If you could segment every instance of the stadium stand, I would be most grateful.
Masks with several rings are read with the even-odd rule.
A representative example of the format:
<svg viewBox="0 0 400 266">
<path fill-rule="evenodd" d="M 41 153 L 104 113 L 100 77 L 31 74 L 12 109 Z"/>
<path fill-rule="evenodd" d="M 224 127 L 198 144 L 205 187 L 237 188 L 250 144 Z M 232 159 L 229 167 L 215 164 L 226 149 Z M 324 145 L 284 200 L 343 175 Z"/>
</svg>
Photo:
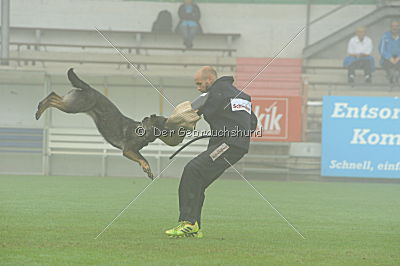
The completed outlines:
<svg viewBox="0 0 400 266">
<path fill-rule="evenodd" d="M 388 23 L 392 20 L 398 18 L 399 10 L 398 1 L 380 1 L 376 8 L 364 16 L 351 22 L 325 37 L 307 46 L 303 50 L 303 55 L 304 59 L 303 68 L 303 75 L 304 83 L 307 88 L 308 100 L 307 108 L 308 112 L 307 123 L 306 136 L 305 140 L 319 142 L 321 137 L 322 97 L 331 95 L 342 96 L 385 96 L 394 97 L 398 96 L 398 89 L 390 86 L 383 70 L 379 66 L 372 76 L 372 84 L 366 84 L 361 75 L 356 76 L 355 85 L 349 84 L 347 80 L 347 69 L 343 67 L 342 58 L 338 59 L 334 56 L 341 52 L 344 59 L 348 40 L 354 35 L 354 31 L 357 26 L 363 25 L 367 26 L 369 34 L 372 35 L 374 46 L 373 54 L 375 58 L 378 67 L 379 55 L 377 49 L 382 32 L 386 31 Z"/>
<path fill-rule="evenodd" d="M 112 43 L 117 47 L 129 53 L 134 52 L 137 54 L 150 54 L 150 51 L 162 51 L 174 54 L 178 52 L 184 52 L 188 53 L 199 52 L 206 53 L 215 52 L 220 53 L 224 56 L 231 56 L 236 50 L 233 46 L 235 40 L 240 39 L 241 33 L 203 33 L 197 37 L 213 44 L 212 47 L 195 47 L 189 50 L 185 49 L 180 42 L 181 38 L 178 34 L 172 33 L 155 33 L 147 31 L 104 30 L 103 28 L 98 30 L 108 38 L 112 39 Z M 10 27 L 10 34 L 11 38 L 10 45 L 15 46 L 18 50 L 34 48 L 32 50 L 56 50 L 60 48 L 76 50 L 78 49 L 85 50 L 107 49 L 114 48 L 107 41 L 100 37 L 98 32 L 94 29 L 89 30 L 85 29 L 74 29 L 27 27 Z"/>
<path fill-rule="evenodd" d="M 304 72 L 303 76 L 305 84 L 307 84 L 308 104 L 307 108 L 308 112 L 307 122 L 306 139 L 308 141 L 320 141 L 321 134 L 322 106 L 322 97 L 331 95 L 342 96 L 380 96 L 397 97 L 399 93 L 398 88 L 392 88 L 388 83 L 384 71 L 379 67 L 376 72 L 373 73 L 373 81 L 371 84 L 367 84 L 362 80 L 362 76 L 356 77 L 356 82 L 354 86 L 351 86 L 347 81 L 347 69 L 342 66 L 342 60 L 326 59 L 310 59 L 304 61 Z"/>
<path fill-rule="evenodd" d="M 57 64 L 62 65 L 74 63 L 96 65 L 111 64 L 119 67 L 124 66 L 129 68 L 130 64 L 116 51 L 113 46 L 119 49 L 138 68 L 145 69 L 150 66 L 181 66 L 185 67 L 192 66 L 211 65 L 220 69 L 226 67 L 233 70 L 236 63 L 232 56 L 236 51 L 232 44 L 240 37 L 240 33 L 204 33 L 199 36 L 199 43 L 208 43 L 204 48 L 200 46 L 187 50 L 181 45 L 181 37 L 174 33 L 157 33 L 142 31 L 108 30 L 99 29 L 107 38 L 112 40 L 112 45 L 103 39 L 96 30 L 28 27 L 10 27 L 10 45 L 11 49 L 9 60 L 14 66 L 33 65 L 38 64 L 45 67 L 49 64 Z"/>
<path fill-rule="evenodd" d="M 205 3 L 209 2 L 214 3 L 246 3 L 253 4 L 251 3 L 268 4 L 297 4 L 295 5 L 302 4 L 307 4 L 309 0 L 203 0 L 199 1 Z M 313 4 L 320 4 L 333 5 L 342 4 L 346 2 L 346 0 L 312 0 Z M 363 0 L 364 4 L 376 4 L 376 0 Z M 181 2 L 181 0 L 170 0 L 167 2 Z M 155 0 L 141 0 L 144 1 L 157 1 Z M 134 0 L 125 0 L 128 1 L 136 1 Z"/>
<path fill-rule="evenodd" d="M 230 57 L 206 56 L 176 56 L 159 55 L 155 56 L 135 55 L 125 55 L 129 62 L 119 54 L 91 53 L 56 52 L 26 51 L 21 51 L 17 52 L 11 51 L 9 60 L 15 62 L 19 66 L 27 62 L 40 63 L 44 66 L 48 63 L 59 63 L 64 64 L 68 63 L 91 64 L 109 64 L 119 66 L 123 65 L 129 68 L 131 63 L 135 65 L 139 68 L 143 67 L 146 68 L 150 65 L 167 66 L 195 66 L 210 65 L 216 67 L 224 67 L 235 68 L 235 60 Z"/>
<path fill-rule="evenodd" d="M 10 42 L 10 46 L 15 46 L 17 51 L 34 49 L 37 50 L 47 51 L 52 48 L 71 48 L 75 48 L 79 51 L 93 49 L 115 49 L 111 46 L 100 45 L 80 44 L 64 44 L 46 43 L 24 42 Z M 150 55 L 149 51 L 167 51 L 186 52 L 188 49 L 181 47 L 172 47 L 140 46 L 117 46 L 115 47 L 124 52 L 131 54 L 134 50 L 137 55 L 141 54 Z M 232 56 L 232 54 L 236 52 L 236 49 L 230 48 L 191 48 L 189 52 L 221 52 L 221 56 Z"/>
<path fill-rule="evenodd" d="M 400 7 L 396 6 L 389 5 L 378 8 L 370 13 L 338 30 L 335 32 L 333 32 L 328 36 L 320 40 L 305 47 L 303 51 L 303 55 L 306 59 L 314 56 L 319 53 L 325 51 L 330 47 L 338 43 L 344 39 L 350 38 L 348 37 L 353 35 L 355 28 L 361 25 L 370 26 L 385 20 L 389 18 L 395 18 L 399 15 Z"/>
<path fill-rule="evenodd" d="M 384 72 L 381 68 L 378 68 L 376 72 L 373 73 L 373 82 L 370 84 L 366 84 L 363 80 L 361 74 L 353 87 L 347 81 L 347 69 L 342 66 L 342 60 L 324 59 L 313 59 L 305 61 L 304 67 L 304 74 L 303 76 L 305 81 L 308 85 L 309 100 L 321 100 L 323 95 L 331 95 L 354 96 L 367 94 L 370 96 L 396 96 L 398 93 L 395 88 L 390 87 Z"/>
<path fill-rule="evenodd" d="M 304 145 L 297 143 L 267 142 L 251 143 L 251 151 L 237 167 L 245 172 L 268 174 L 287 178 L 294 174 L 318 175 L 319 159 L 318 147 L 320 142 L 322 105 L 321 100 L 323 95 L 347 95 L 394 96 L 398 93 L 388 88 L 382 69 L 378 69 L 374 74 L 372 84 L 360 86 L 358 81 L 353 88 L 346 83 L 346 72 L 340 60 L 325 58 L 319 54 L 328 46 L 353 34 L 353 23 L 347 27 L 309 46 L 304 49 L 303 59 L 277 58 L 252 83 L 246 90 L 253 96 L 300 96 L 308 99 L 306 136 L 305 141 L 312 142 Z M 183 48 L 180 37 L 175 34 L 159 34 L 143 31 L 107 30 L 100 30 L 139 68 L 147 75 L 150 75 L 156 86 L 168 89 L 184 89 L 192 86 L 192 76 L 197 66 L 210 65 L 217 67 L 220 74 L 224 74 L 225 69 L 231 70 L 235 69 L 236 86 L 241 90 L 273 58 L 235 58 L 238 45 L 234 42 L 241 38 L 241 33 L 206 33 L 196 37 L 196 47 L 189 51 Z M 10 27 L 11 47 L 10 60 L 14 63 L 13 67 L 43 71 L 50 77 L 47 87 L 65 85 L 65 70 L 72 65 L 80 65 L 82 72 L 104 78 L 104 84 L 88 82 L 93 85 L 107 87 L 105 84 L 127 88 L 134 90 L 148 88 L 148 84 L 142 79 L 129 82 L 121 81 L 131 75 L 129 63 L 113 50 L 112 46 L 103 39 L 96 30 L 32 27 Z M 101 156 L 105 161 L 109 156 L 120 155 L 119 151 L 106 144 L 95 129 L 87 129 L 55 128 L 50 125 L 50 129 L 44 133 L 47 157 L 64 154 Z M 144 149 L 142 154 L 156 159 L 159 167 L 161 158 L 169 156 L 175 149 L 155 142 Z M 358 22 L 374 23 L 395 13 L 387 6 L 368 15 Z M 306 4 L 306 0 L 279 1 L 243 0 L 221 0 L 218 2 Z M 179 156 L 193 157 L 206 144 L 199 142 L 197 146 L 192 146 Z M 347 1 L 317 1 L 313 4 L 342 4 Z M 8 151 L 6 146 L 11 144 L 2 140 L 1 150 Z M 107 170 L 103 160 L 102 174 L 107 176 Z M 372 4 L 376 1 L 366 1 L 365 4 Z M 211 45 L 201 47 L 206 42 Z M 20 148 L 12 147 L 14 151 Z"/>
</svg>

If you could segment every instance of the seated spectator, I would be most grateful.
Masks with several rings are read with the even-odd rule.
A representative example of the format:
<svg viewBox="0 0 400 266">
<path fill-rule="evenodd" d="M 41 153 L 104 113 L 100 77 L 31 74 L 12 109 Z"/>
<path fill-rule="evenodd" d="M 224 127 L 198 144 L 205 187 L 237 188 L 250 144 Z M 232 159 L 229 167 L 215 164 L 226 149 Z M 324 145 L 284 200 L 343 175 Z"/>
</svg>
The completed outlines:
<svg viewBox="0 0 400 266">
<path fill-rule="evenodd" d="M 155 22 L 153 23 L 152 28 L 152 32 L 163 32 L 165 33 L 172 32 L 172 17 L 171 13 L 167 10 L 164 10 L 160 11 Z"/>
<path fill-rule="evenodd" d="M 379 50 L 381 57 L 381 62 L 380 62 L 382 66 L 385 70 L 388 78 L 391 85 L 399 84 L 400 68 L 400 49 L 399 26 L 399 22 L 393 21 L 391 24 L 391 31 L 385 33 L 381 40 Z"/>
<path fill-rule="evenodd" d="M 191 0 L 184 0 L 183 4 L 179 8 L 178 13 L 180 20 L 175 31 L 183 36 L 184 42 L 185 47 L 189 49 L 193 47 L 193 41 L 196 34 L 201 33 L 202 29 L 199 23 L 200 17 L 201 16 L 199 7 Z"/>
<path fill-rule="evenodd" d="M 348 50 L 347 48 L 348 56 L 344 60 L 343 65 L 348 68 L 348 83 L 354 83 L 355 73 L 355 69 L 363 69 L 364 73 L 365 80 L 367 83 L 371 83 L 372 77 L 372 73 L 375 69 L 375 63 L 374 58 L 370 55 L 373 49 L 373 45 L 371 40 L 366 34 L 366 30 L 364 27 L 356 28 L 355 36 L 350 39 L 348 45 Z"/>
</svg>

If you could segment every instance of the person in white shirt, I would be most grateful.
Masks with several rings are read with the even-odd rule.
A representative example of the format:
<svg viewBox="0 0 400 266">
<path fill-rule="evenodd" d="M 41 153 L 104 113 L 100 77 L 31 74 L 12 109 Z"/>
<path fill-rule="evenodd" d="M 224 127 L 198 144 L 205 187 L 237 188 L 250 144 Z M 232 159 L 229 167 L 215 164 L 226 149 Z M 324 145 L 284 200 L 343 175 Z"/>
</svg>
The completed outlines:
<svg viewBox="0 0 400 266">
<path fill-rule="evenodd" d="M 348 50 L 347 48 L 348 56 L 344 60 L 343 65 L 348 68 L 348 79 L 349 83 L 354 83 L 355 73 L 355 69 L 363 69 L 364 71 L 365 81 L 370 84 L 372 80 L 372 73 L 375 69 L 375 62 L 374 58 L 370 55 L 372 51 L 373 47 L 372 41 L 366 34 L 366 27 L 358 27 L 355 32 L 355 36 L 350 39 L 348 45 Z"/>
</svg>

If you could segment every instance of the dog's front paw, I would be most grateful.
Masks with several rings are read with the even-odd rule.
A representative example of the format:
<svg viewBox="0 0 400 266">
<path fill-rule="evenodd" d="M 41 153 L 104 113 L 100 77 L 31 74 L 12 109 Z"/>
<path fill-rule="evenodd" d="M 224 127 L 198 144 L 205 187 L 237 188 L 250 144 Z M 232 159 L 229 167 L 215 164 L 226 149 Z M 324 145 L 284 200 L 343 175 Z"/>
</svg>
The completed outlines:
<svg viewBox="0 0 400 266">
<path fill-rule="evenodd" d="M 146 167 L 142 167 L 143 170 L 152 181 L 154 178 L 154 176 L 152 172 L 151 171 L 150 166 L 147 165 Z"/>
<path fill-rule="evenodd" d="M 147 174 L 150 179 L 153 180 L 154 180 L 154 176 L 152 172 L 150 170 Z"/>
</svg>

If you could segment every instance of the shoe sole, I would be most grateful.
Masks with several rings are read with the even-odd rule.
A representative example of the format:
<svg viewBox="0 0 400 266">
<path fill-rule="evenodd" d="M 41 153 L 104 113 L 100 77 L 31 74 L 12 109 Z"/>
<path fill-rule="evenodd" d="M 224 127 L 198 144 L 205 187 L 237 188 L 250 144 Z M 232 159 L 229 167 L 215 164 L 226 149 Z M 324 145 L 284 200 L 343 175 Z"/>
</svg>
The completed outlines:
<svg viewBox="0 0 400 266">
<path fill-rule="evenodd" d="M 203 238 L 203 236 L 199 237 L 197 236 L 197 232 L 195 233 L 189 233 L 179 236 L 173 235 L 169 235 L 169 238 L 177 238 L 175 239 L 182 238 Z"/>
</svg>

